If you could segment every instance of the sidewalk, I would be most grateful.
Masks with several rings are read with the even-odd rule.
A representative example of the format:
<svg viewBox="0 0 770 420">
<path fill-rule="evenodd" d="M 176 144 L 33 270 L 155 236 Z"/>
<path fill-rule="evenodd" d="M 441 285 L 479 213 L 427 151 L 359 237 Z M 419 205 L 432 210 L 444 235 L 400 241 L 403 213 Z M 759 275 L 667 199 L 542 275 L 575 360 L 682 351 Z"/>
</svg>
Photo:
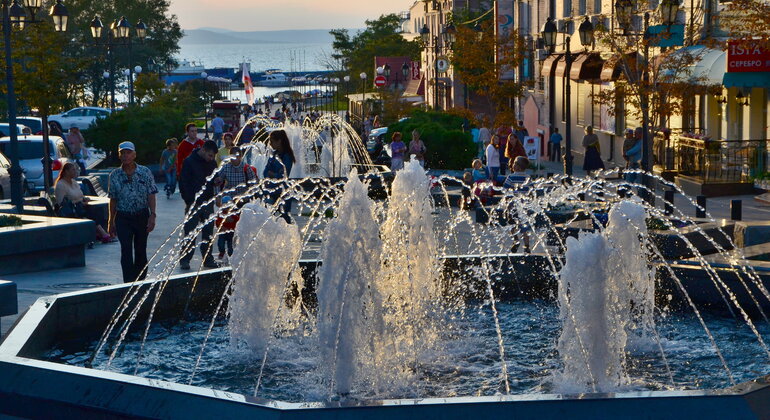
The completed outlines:
<svg viewBox="0 0 770 420">
<path fill-rule="evenodd" d="M 120 265 L 120 244 L 116 242 L 103 244 L 97 242 L 92 249 L 86 251 L 86 266 L 84 267 L 19 274 L 5 276 L 0 279 L 16 282 L 18 290 L 18 299 L 20 315 L 35 301 L 40 297 L 49 295 L 76 291 L 90 288 L 122 283 L 122 277 Z M 163 193 L 163 185 L 159 185 L 160 192 L 157 196 L 157 220 L 155 229 L 148 237 L 148 258 L 150 258 L 183 219 L 184 203 L 178 193 L 168 200 Z M 3 317 L 0 335 L 4 335 L 18 316 Z M 199 258 L 198 252 L 195 258 Z"/>
</svg>

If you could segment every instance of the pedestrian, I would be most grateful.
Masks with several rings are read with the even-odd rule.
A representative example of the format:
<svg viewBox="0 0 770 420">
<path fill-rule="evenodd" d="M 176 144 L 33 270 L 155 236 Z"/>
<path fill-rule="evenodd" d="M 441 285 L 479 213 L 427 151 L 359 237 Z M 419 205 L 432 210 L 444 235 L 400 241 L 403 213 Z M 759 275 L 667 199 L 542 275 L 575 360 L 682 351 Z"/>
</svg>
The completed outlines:
<svg viewBox="0 0 770 420">
<path fill-rule="evenodd" d="M 218 112 L 215 117 L 211 122 L 211 126 L 213 129 L 213 140 L 218 143 L 216 144 L 220 146 L 223 138 L 225 122 L 221 117 L 221 116 Z"/>
<path fill-rule="evenodd" d="M 89 197 L 85 196 L 76 179 L 78 171 L 77 166 L 71 162 L 66 162 L 62 167 L 55 182 L 54 193 L 56 203 L 59 208 L 58 215 L 62 217 L 75 218 L 86 218 L 95 222 L 96 226 L 96 238 L 103 243 L 107 243 L 112 242 L 117 239 L 112 237 L 105 231 L 103 226 L 106 226 L 103 212 L 96 209 L 92 206 L 88 206 Z"/>
<path fill-rule="evenodd" d="M 412 131 L 412 139 L 409 146 L 409 155 L 415 157 L 423 168 L 425 167 L 425 157 L 427 149 L 423 141 L 421 140 L 419 131 L 416 129 Z"/>
<path fill-rule="evenodd" d="M 219 170 L 218 176 L 223 183 L 222 189 L 228 191 L 228 195 L 235 195 L 237 199 L 248 191 L 248 183 L 255 183 L 258 179 L 257 173 L 255 168 L 245 163 L 242 159 L 242 153 L 239 147 L 235 146 L 230 149 L 230 154 Z"/>
<path fill-rule="evenodd" d="M 402 140 L 402 133 L 398 132 L 394 132 L 392 136 L 390 145 L 391 149 L 391 170 L 395 172 L 403 168 L 404 164 L 404 156 L 407 150 L 406 146 Z"/>
<path fill-rule="evenodd" d="M 499 135 L 493 135 L 488 146 L 487 146 L 485 151 L 486 161 L 490 179 L 493 183 L 496 182 L 497 177 L 500 172 L 501 162 L 499 147 Z"/>
<path fill-rule="evenodd" d="M 477 157 L 482 158 L 485 153 L 485 147 L 490 143 L 491 139 L 491 134 L 489 128 L 489 121 L 488 117 L 484 117 L 481 129 L 479 127 L 478 144 L 479 144 L 478 149 Z"/>
<path fill-rule="evenodd" d="M 590 125 L 585 128 L 585 135 L 582 141 L 582 145 L 585 149 L 585 153 L 583 169 L 588 173 L 593 171 L 605 169 L 600 153 L 600 145 L 598 137 L 593 131 L 593 127 Z"/>
<path fill-rule="evenodd" d="M 526 157 L 526 152 L 524 148 L 523 143 L 515 133 L 511 133 L 508 137 L 507 145 L 505 151 L 505 155 L 508 160 L 509 168 L 512 173 L 514 169 L 512 169 L 515 159 L 519 157 Z"/>
<path fill-rule="evenodd" d="M 63 139 L 65 138 L 65 136 L 61 129 L 59 124 L 55 122 L 50 122 L 49 125 L 49 135 L 59 137 Z"/>
<path fill-rule="evenodd" d="M 509 164 L 509 160 L 507 156 L 506 158 L 505 152 L 507 149 L 507 144 L 509 136 L 514 132 L 512 126 L 499 127 L 497 131 L 498 141 L 498 150 L 500 155 L 499 158 L 500 162 L 499 171 L 500 175 L 505 175 Z"/>
<path fill-rule="evenodd" d="M 287 223 L 291 224 L 292 220 L 289 214 L 291 210 L 291 198 L 281 198 L 283 191 L 281 184 L 285 184 L 285 180 L 290 176 L 293 166 L 296 161 L 294 153 L 287 135 L 283 129 L 270 132 L 269 140 L 270 146 L 274 151 L 267 163 L 263 172 L 263 177 L 267 179 L 279 179 L 283 181 L 279 182 L 274 182 L 267 187 L 272 187 L 273 191 L 269 195 L 265 201 L 269 204 L 276 204 L 280 198 L 283 202 L 279 206 L 279 212 L 281 216 Z"/>
<path fill-rule="evenodd" d="M 67 136 L 66 141 L 68 147 L 73 159 L 80 169 L 79 174 L 83 176 L 87 175 L 87 169 L 85 164 L 85 160 L 88 155 L 88 151 L 86 147 L 84 138 L 80 130 L 76 125 L 72 125 Z"/>
<path fill-rule="evenodd" d="M 519 120 L 515 131 L 514 132 L 515 135 L 521 144 L 524 144 L 525 140 L 529 135 L 527 128 L 524 125 L 523 121 Z M 511 158 L 514 159 L 516 158 Z"/>
<path fill-rule="evenodd" d="M 222 260 L 226 251 L 229 257 L 231 257 L 233 253 L 233 246 L 234 232 L 239 218 L 239 214 L 230 214 L 232 211 L 232 205 L 230 204 L 233 200 L 231 196 L 227 195 L 222 197 L 221 202 L 221 208 L 220 213 L 215 222 L 218 233 L 218 238 L 217 242 L 219 254 L 217 259 Z"/>
<path fill-rule="evenodd" d="M 557 162 L 561 160 L 561 141 L 563 140 L 562 136 L 559 132 L 559 129 L 555 127 L 549 139 L 551 147 L 550 160 L 554 162 Z"/>
<path fill-rule="evenodd" d="M 484 167 L 482 162 L 479 158 L 472 161 L 472 179 L 474 183 L 481 182 L 489 180 L 489 176 L 488 171 Z"/>
<path fill-rule="evenodd" d="M 217 154 L 215 158 L 217 165 L 221 167 L 224 160 L 230 157 L 230 149 L 234 147 L 234 139 L 232 133 L 226 133 L 223 138 L 224 145 L 219 149 Z"/>
<path fill-rule="evenodd" d="M 108 185 L 109 209 L 108 232 L 113 236 L 117 234 L 121 247 L 121 263 L 123 282 L 130 282 L 144 279 L 147 272 L 147 241 L 149 233 L 154 230 L 156 223 L 156 195 L 158 191 L 151 171 L 147 167 L 136 164 L 136 149 L 133 143 L 129 141 L 125 141 L 119 144 L 118 150 L 121 166 L 110 173 Z"/>
<path fill-rule="evenodd" d="M 256 134 L 255 128 L 256 124 L 256 120 L 249 120 L 243 128 L 241 132 L 236 141 L 236 145 L 241 146 L 250 144 Z"/>
<path fill-rule="evenodd" d="M 380 115 L 375 115 L 372 123 L 372 127 L 375 128 L 379 128 L 382 126 L 381 123 L 379 116 Z"/>
<path fill-rule="evenodd" d="M 364 140 L 368 138 L 370 133 L 371 133 L 373 124 L 373 119 L 371 115 L 367 117 L 363 123 L 363 129 L 364 131 L 362 137 Z"/>
<path fill-rule="evenodd" d="M 165 175 L 166 182 L 164 189 L 169 200 L 176 190 L 176 167 L 178 142 L 176 138 L 172 138 L 167 140 L 166 141 L 166 149 L 163 150 L 160 160 L 160 171 Z"/>
<path fill-rule="evenodd" d="M 637 133 L 630 128 L 626 130 L 623 145 L 623 157 L 626 162 L 626 170 L 636 171 L 640 169 L 640 163 L 642 152 L 642 143 L 641 132 Z M 639 174 L 635 172 L 626 172 L 624 175 L 625 180 L 630 183 L 637 183 L 638 181 Z"/>
<path fill-rule="evenodd" d="M 177 159 L 176 163 L 177 175 L 177 180 L 181 176 L 182 168 L 185 159 L 196 149 L 202 147 L 204 141 L 198 138 L 197 127 L 194 123 L 188 123 L 185 127 L 186 136 L 178 146 L 177 151 Z"/>
<path fill-rule="evenodd" d="M 180 268 L 184 270 L 190 269 L 190 263 L 195 251 L 196 234 L 188 238 L 188 236 L 200 226 L 201 234 L 201 242 L 200 247 L 204 268 L 214 268 L 218 267 L 211 254 L 210 245 L 213 234 L 213 224 L 209 219 L 213 211 L 214 187 L 219 184 L 219 179 L 215 177 L 209 181 L 210 176 L 216 169 L 215 156 L 218 150 L 215 142 L 210 140 L 205 142 L 203 146 L 197 149 L 185 160 L 179 180 L 180 193 L 186 205 L 185 212 L 188 218 L 184 224 L 184 234 L 185 238 L 180 259 Z"/>
</svg>

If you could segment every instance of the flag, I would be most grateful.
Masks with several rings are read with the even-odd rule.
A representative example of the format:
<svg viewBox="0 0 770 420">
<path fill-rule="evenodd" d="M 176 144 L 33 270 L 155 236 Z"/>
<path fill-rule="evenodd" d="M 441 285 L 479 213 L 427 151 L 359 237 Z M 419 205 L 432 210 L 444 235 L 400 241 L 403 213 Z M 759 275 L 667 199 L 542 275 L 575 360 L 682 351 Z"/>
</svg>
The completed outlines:
<svg viewBox="0 0 770 420">
<path fill-rule="evenodd" d="M 245 93 L 247 102 L 249 105 L 253 105 L 255 100 L 254 95 L 253 87 L 250 75 L 250 63 L 242 63 L 242 81 L 244 85 Z"/>
</svg>

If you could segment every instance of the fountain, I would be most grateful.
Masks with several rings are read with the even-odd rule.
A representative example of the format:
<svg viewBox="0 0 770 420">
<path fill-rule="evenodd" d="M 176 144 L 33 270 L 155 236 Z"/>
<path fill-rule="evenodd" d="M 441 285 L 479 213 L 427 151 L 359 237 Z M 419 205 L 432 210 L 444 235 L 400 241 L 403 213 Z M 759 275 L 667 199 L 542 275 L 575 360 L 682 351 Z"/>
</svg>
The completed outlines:
<svg viewBox="0 0 770 420">
<path fill-rule="evenodd" d="M 184 241 L 175 235 L 153 256 L 147 281 L 42 299 L 36 302 L 0 346 L 0 374 L 13 380 L 0 382 L 0 413 L 20 416 L 64 412 L 74 415 L 175 416 L 302 416 L 348 418 L 367 416 L 486 418 L 505 416 L 594 418 L 611 415 L 627 418 L 666 417 L 685 411 L 689 416 L 755 418 L 770 414 L 770 352 L 765 342 L 770 335 L 770 276 L 744 259 L 727 233 L 719 240 L 676 209 L 671 216 L 639 199 L 620 196 L 618 185 L 595 178 L 536 178 L 525 190 L 498 190 L 497 203 L 485 209 L 490 223 L 475 223 L 472 211 L 435 207 L 433 196 L 448 195 L 447 177 L 432 181 L 413 160 L 393 179 L 388 200 L 369 199 L 369 179 L 358 174 L 357 164 L 333 166 L 351 171 L 349 177 L 316 184 L 311 178 L 285 179 L 279 188 L 280 199 L 271 205 L 260 200 L 273 186 L 260 180 L 242 194 L 252 200 L 240 208 L 231 202 L 218 211 L 240 212 L 232 267 L 171 276 Z M 678 238 L 691 256 L 667 261 L 658 244 L 663 230 Z M 297 200 L 293 225 L 275 216 L 281 199 Z M 530 235 L 532 253 L 511 253 L 514 233 Z M 706 248 L 725 258 L 719 268 L 705 259 Z M 320 159 L 304 161 L 303 175 L 326 164 Z M 15 397 L 35 404 L 23 407 L 11 403 Z M 685 229 L 696 233 L 707 246 L 700 246 Z M 255 140 L 254 158 L 266 155 Z M 314 138 L 297 133 L 295 139 Z"/>
</svg>

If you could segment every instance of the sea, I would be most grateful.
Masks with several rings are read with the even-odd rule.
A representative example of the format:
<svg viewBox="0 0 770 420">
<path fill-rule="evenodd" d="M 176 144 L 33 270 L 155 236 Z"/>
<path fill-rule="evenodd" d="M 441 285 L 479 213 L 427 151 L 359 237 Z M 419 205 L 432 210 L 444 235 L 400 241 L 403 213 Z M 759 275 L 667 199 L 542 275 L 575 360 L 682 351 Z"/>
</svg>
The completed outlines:
<svg viewBox="0 0 770 420">
<path fill-rule="evenodd" d="M 176 57 L 179 61 L 186 60 L 201 64 L 208 68 L 224 67 L 229 68 L 238 68 L 241 62 L 251 63 L 251 72 L 260 72 L 270 69 L 278 69 L 288 72 L 310 73 L 327 70 L 324 65 L 324 57 L 330 56 L 332 51 L 332 43 L 255 43 L 233 44 L 195 44 L 182 42 L 180 46 L 180 51 Z M 255 93 L 257 98 L 275 94 L 287 88 L 263 87 L 255 86 Z M 232 91 L 229 96 L 233 99 L 244 99 L 242 93 Z"/>
</svg>

